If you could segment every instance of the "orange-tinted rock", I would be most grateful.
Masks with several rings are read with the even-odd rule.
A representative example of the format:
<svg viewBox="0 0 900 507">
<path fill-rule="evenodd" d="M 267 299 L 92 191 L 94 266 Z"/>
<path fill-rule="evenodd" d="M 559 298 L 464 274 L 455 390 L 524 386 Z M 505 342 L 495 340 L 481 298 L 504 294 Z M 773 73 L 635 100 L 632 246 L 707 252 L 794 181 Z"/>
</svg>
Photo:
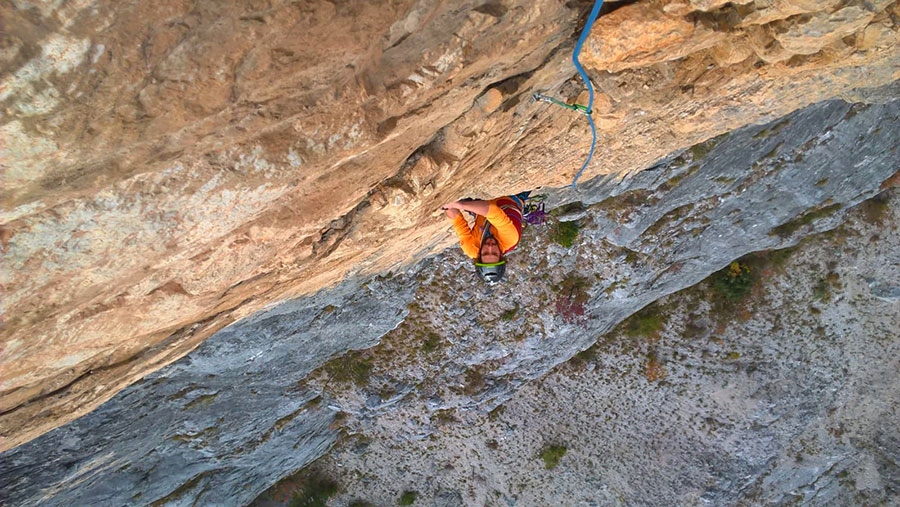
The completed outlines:
<svg viewBox="0 0 900 507">
<path fill-rule="evenodd" d="M 414 260 L 433 245 L 451 245 L 450 229 L 436 208 L 446 200 L 570 183 L 572 158 L 580 158 L 591 135 L 581 115 L 529 99 L 536 90 L 570 100 L 583 91 L 569 59 L 584 14 L 556 1 L 479 3 L 401 1 L 388 4 L 269 1 L 225 6 L 218 2 L 155 2 L 6 3 L 0 9 L 5 31 L 0 42 L 0 122 L 2 301 L 0 404 L 0 449 L 7 449 L 91 410 L 126 385 L 186 353 L 213 332 L 272 303 L 332 285 L 353 269 L 372 274 Z M 664 10 L 637 3 L 622 6 L 599 19 L 580 57 L 596 87 L 595 117 L 606 153 L 594 159 L 581 181 L 603 174 L 636 172 L 669 153 L 743 125 L 770 120 L 812 103 L 898 80 L 897 2 L 880 1 L 840 8 L 843 3 L 784 0 L 775 2 L 671 1 Z"/>
</svg>

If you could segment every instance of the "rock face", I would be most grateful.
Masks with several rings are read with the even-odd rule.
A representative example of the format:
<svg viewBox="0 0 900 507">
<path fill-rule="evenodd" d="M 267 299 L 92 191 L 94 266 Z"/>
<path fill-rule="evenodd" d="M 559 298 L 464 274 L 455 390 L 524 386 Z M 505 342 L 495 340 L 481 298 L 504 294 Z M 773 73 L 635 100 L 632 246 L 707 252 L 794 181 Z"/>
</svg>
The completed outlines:
<svg viewBox="0 0 900 507">
<path fill-rule="evenodd" d="M 589 138 L 583 118 L 526 100 L 536 90 L 574 101 L 581 90 L 568 57 L 586 7 L 547 1 L 351 3 L 260 1 L 225 7 L 213 1 L 167 1 L 137 4 L 104 1 L 53 3 L 19 0 L 0 6 L 4 31 L 0 43 L 0 121 L 2 300 L 0 408 L 0 449 L 9 449 L 92 410 L 123 388 L 184 354 L 227 325 L 280 301 L 314 292 L 350 276 L 364 277 L 410 263 L 449 244 L 446 225 L 434 210 L 446 199 L 566 184 L 583 159 Z M 633 174 L 673 152 L 744 125 L 765 122 L 824 99 L 879 101 L 867 91 L 898 80 L 898 2 L 727 2 L 613 3 L 596 24 L 581 57 L 597 88 L 598 151 L 584 178 Z"/>
<path fill-rule="evenodd" d="M 851 212 L 842 226 L 790 249 L 753 256 L 741 261 L 751 268 L 752 290 L 731 302 L 721 300 L 714 283 L 729 275 L 713 275 L 713 281 L 661 299 L 601 338 L 595 346 L 524 387 L 489 415 L 455 410 L 450 417 L 431 417 L 428 435 L 407 432 L 411 419 L 429 420 L 409 402 L 363 421 L 349 438 L 298 478 L 329 477 L 341 486 L 332 506 L 364 500 L 374 505 L 394 505 L 404 491 L 414 491 L 421 505 L 897 505 L 900 494 L 900 358 L 900 301 L 884 297 L 885 287 L 900 287 L 900 195 L 894 190 L 892 201 L 875 200 Z M 557 464 L 545 461 L 553 448 L 565 450 Z M 260 499 L 258 507 L 276 503 Z"/>
<path fill-rule="evenodd" d="M 0 462 L 0 494 L 16 505 L 246 503 L 282 477 L 321 456 L 342 432 L 365 434 L 386 420 L 391 434 L 402 441 L 422 442 L 439 433 L 448 420 L 471 420 L 502 404 L 525 385 L 586 348 L 628 316 L 657 299 L 694 284 L 733 259 L 755 250 L 790 246 L 807 234 L 839 226 L 846 209 L 874 195 L 896 175 L 900 130 L 883 127 L 900 123 L 900 101 L 868 106 L 834 101 L 814 105 L 768 125 L 748 127 L 672 156 L 670 160 L 626 180 L 599 176 L 575 190 L 551 191 L 547 201 L 554 207 L 579 197 L 582 209 L 596 203 L 581 220 L 589 225 L 572 248 L 556 246 L 536 232 L 513 258 L 508 283 L 493 291 L 475 283 L 468 261 L 456 249 L 413 265 L 405 274 L 363 281 L 358 277 L 314 296 L 277 306 L 218 332 L 186 357 L 122 391 L 97 411 L 4 453 Z M 881 298 L 888 296 L 897 282 L 889 268 L 866 271 Z M 809 405 L 822 393 L 791 388 L 772 396 L 808 396 Z M 794 487 L 789 480 L 772 494 Z M 340 355 L 380 343 L 375 349 Z M 728 468 L 740 476 L 749 468 Z M 761 478 L 764 468 L 751 468 Z"/>
<path fill-rule="evenodd" d="M 232 505 L 246 503 L 276 479 L 320 456 L 332 445 L 337 434 L 332 427 L 336 412 L 320 407 L 321 396 L 297 389 L 297 383 L 325 359 L 352 348 L 368 348 L 404 318 L 406 302 L 413 296 L 410 287 L 393 284 L 388 292 L 373 281 L 364 289 L 350 282 L 329 291 L 261 313 L 221 331 L 181 360 L 140 380 L 90 414 L 4 454 L 0 474 L 3 478 L 2 497 L 13 505 L 45 504 L 112 505 L 186 502 L 190 497 L 206 505 Z M 53 464 L 33 461 L 53 446 Z"/>
<path fill-rule="evenodd" d="M 573 99 L 581 91 L 568 58 L 583 11 L 558 2 L 442 2 L 433 0 L 340 4 L 270 0 L 225 7 L 217 2 L 76 2 L 63 5 L 24 1 L 0 6 L 3 21 L 0 144 L 2 169 L 3 345 L 0 415 L 1 448 L 9 448 L 90 410 L 124 386 L 185 353 L 220 328 L 280 300 L 311 293 L 352 273 L 370 274 L 408 263 L 449 243 L 445 225 L 433 210 L 446 199 L 566 184 L 583 159 L 589 138 L 583 120 L 560 108 L 528 102 L 535 90 Z M 832 97 L 861 98 L 858 91 L 898 80 L 897 2 L 798 2 L 669 2 L 656 5 L 612 3 L 596 24 L 581 56 L 597 88 L 598 151 L 585 176 L 632 174 L 670 153 L 746 124 L 770 121 L 800 107 Z"/>
</svg>

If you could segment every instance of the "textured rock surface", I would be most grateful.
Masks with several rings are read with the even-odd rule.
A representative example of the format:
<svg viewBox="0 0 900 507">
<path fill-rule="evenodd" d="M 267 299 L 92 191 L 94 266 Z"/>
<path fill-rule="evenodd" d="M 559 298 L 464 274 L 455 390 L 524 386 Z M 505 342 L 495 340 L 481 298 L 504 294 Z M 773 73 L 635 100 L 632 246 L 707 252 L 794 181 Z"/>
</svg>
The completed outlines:
<svg viewBox="0 0 900 507">
<path fill-rule="evenodd" d="M 326 359 L 349 349 L 370 347 L 402 320 L 413 293 L 411 285 L 391 284 L 389 291 L 375 280 L 364 288 L 350 282 L 318 295 L 278 306 L 220 331 L 186 357 L 130 386 L 89 415 L 4 454 L 0 468 L 2 498 L 11 505 L 109 505 L 200 502 L 205 505 L 237 505 L 246 503 L 289 470 L 299 468 L 326 451 L 335 442 L 334 411 L 322 408 L 317 394 L 298 389 L 297 383 Z"/>
<path fill-rule="evenodd" d="M 366 434 L 387 418 L 386 430 L 401 440 L 422 443 L 441 432 L 448 419 L 475 420 L 514 395 L 517 390 L 589 346 L 627 316 L 655 300 L 692 285 L 735 258 L 757 249 L 788 246 L 806 235 L 838 226 L 847 208 L 875 195 L 897 172 L 900 130 L 886 127 L 900 123 L 900 100 L 881 105 L 852 105 L 833 100 L 807 108 L 770 125 L 745 128 L 692 149 L 624 181 L 598 177 L 574 191 L 550 191 L 550 205 L 560 205 L 578 197 L 583 207 L 595 202 L 578 243 L 571 250 L 549 243 L 546 230 L 529 237 L 514 257 L 509 282 L 492 291 L 475 282 L 468 260 L 455 250 L 424 260 L 399 276 L 352 283 L 270 309 L 217 333 L 191 354 L 120 393 L 98 411 L 3 454 L 0 463 L 0 495 L 17 505 L 116 504 L 247 502 L 282 477 L 324 453 L 342 431 Z M 883 298 L 897 285 L 889 270 L 867 272 Z M 583 313 L 570 311 L 576 286 L 565 284 L 573 273 L 584 278 Z M 330 360 L 348 350 L 373 346 L 377 347 Z M 640 400 L 648 393 L 638 390 L 624 394 Z M 789 491 L 789 484 L 771 491 Z"/>
<path fill-rule="evenodd" d="M 803 243 L 785 260 L 771 262 L 757 273 L 755 292 L 723 313 L 712 287 L 704 285 L 664 298 L 649 309 L 665 323 L 657 333 L 630 335 L 628 325 L 603 337 L 596 346 L 546 376 L 525 386 L 489 416 L 456 412 L 453 419 L 437 423 L 425 439 L 404 433 L 411 418 L 425 419 L 424 414 L 400 410 L 387 412 L 361 426 L 358 433 L 314 466 L 316 473 L 334 478 L 341 487 L 334 506 L 365 499 L 375 505 L 394 505 L 403 491 L 417 491 L 419 505 L 892 505 L 900 502 L 900 322 L 900 302 L 883 299 L 876 286 L 900 287 L 900 195 L 894 190 L 892 203 L 881 218 L 868 224 L 865 210 L 855 210 L 842 228 Z M 551 445 L 567 448 L 556 467 L 548 470 L 540 454 Z"/>
<path fill-rule="evenodd" d="M 587 5 L 553 1 L 443 2 L 435 0 L 359 3 L 256 1 L 227 6 L 209 0 L 130 3 L 104 1 L 44 2 L 17 1 L 0 5 L 0 108 L 2 304 L 0 410 L 0 449 L 10 448 L 91 410 L 123 387 L 186 353 L 214 332 L 273 303 L 316 291 L 351 274 L 371 274 L 409 263 L 448 244 L 446 228 L 435 209 L 440 202 L 467 194 L 485 195 L 567 183 L 583 159 L 589 137 L 582 117 L 526 99 L 536 90 L 573 100 L 580 92 L 568 56 Z M 632 174 L 673 152 L 743 125 L 768 121 L 827 98 L 866 99 L 861 91 L 898 80 L 898 3 L 889 1 L 809 2 L 811 1 L 610 3 L 581 55 L 597 87 L 598 152 L 586 176 Z"/>
</svg>

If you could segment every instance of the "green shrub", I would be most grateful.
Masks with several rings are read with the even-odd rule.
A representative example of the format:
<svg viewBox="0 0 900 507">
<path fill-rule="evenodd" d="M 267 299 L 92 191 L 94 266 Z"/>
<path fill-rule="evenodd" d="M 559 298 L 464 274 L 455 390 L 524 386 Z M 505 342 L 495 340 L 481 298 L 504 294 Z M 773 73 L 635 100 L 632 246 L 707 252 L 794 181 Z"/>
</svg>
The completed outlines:
<svg viewBox="0 0 900 507">
<path fill-rule="evenodd" d="M 546 469 L 552 469 L 556 467 L 561 459 L 565 454 L 568 449 L 564 446 L 551 445 L 542 449 L 540 456 L 544 461 Z"/>
<path fill-rule="evenodd" d="M 561 316 L 564 322 L 571 323 L 583 321 L 585 312 L 584 305 L 589 301 L 589 295 L 587 291 L 591 286 L 591 280 L 573 273 L 568 274 L 554 290 L 557 290 L 558 294 L 556 305 L 557 314 Z"/>
<path fill-rule="evenodd" d="M 515 303 L 515 308 L 501 312 L 500 319 L 504 321 L 510 321 L 514 320 L 520 308 L 519 303 Z"/>
<path fill-rule="evenodd" d="M 436 333 L 430 330 L 425 336 L 422 343 L 422 351 L 426 354 L 430 354 L 438 350 L 441 343 L 440 336 Z"/>
<path fill-rule="evenodd" d="M 328 499 L 336 494 L 338 490 L 338 486 L 336 482 L 330 479 L 324 478 L 312 478 L 305 484 L 301 490 L 294 494 L 289 504 L 290 507 L 326 507 Z"/>
<path fill-rule="evenodd" d="M 558 222 L 552 230 L 550 240 L 564 247 L 568 248 L 572 247 L 579 231 L 579 226 L 577 222 L 573 221 L 569 221 L 565 222 Z"/>
<path fill-rule="evenodd" d="M 642 309 L 634 314 L 624 321 L 623 325 L 625 333 L 628 337 L 647 336 L 654 336 L 660 332 L 666 324 L 668 317 L 662 314 L 658 305 L 654 303 Z"/>
<path fill-rule="evenodd" d="M 447 409 L 440 409 L 435 411 L 432 416 L 432 420 L 434 424 L 440 425 L 444 425 L 453 423 L 457 422 L 455 415 L 455 408 L 449 408 Z"/>
<path fill-rule="evenodd" d="M 405 506 L 413 505 L 417 498 L 418 494 L 416 491 L 407 490 L 402 493 L 398 502 L 398 505 Z"/>
<path fill-rule="evenodd" d="M 568 362 L 569 365 L 576 368 L 582 368 L 587 365 L 588 362 L 593 361 L 596 357 L 596 348 L 597 347 L 593 346 L 589 348 L 578 353 L 570 358 Z"/>
<path fill-rule="evenodd" d="M 729 136 L 729 132 L 695 145 L 690 148 L 693 160 L 696 161 L 702 160 L 717 144 Z"/>
<path fill-rule="evenodd" d="M 832 298 L 832 289 L 841 287 L 839 275 L 835 272 L 832 271 L 827 274 L 825 278 L 819 280 L 815 287 L 813 289 L 813 295 L 814 299 L 824 302 L 829 302 Z"/>
<path fill-rule="evenodd" d="M 753 280 L 751 274 L 751 270 L 748 266 L 737 261 L 732 261 L 729 266 L 721 270 L 714 275 L 713 282 L 713 286 L 719 294 L 729 301 L 736 301 L 742 299 L 749 294 L 752 288 Z"/>
<path fill-rule="evenodd" d="M 352 351 L 344 355 L 330 360 L 324 367 L 330 378 L 336 382 L 343 383 L 353 382 L 356 386 L 364 386 L 368 383 L 373 367 L 371 359 L 367 357 L 364 352 Z"/>
</svg>

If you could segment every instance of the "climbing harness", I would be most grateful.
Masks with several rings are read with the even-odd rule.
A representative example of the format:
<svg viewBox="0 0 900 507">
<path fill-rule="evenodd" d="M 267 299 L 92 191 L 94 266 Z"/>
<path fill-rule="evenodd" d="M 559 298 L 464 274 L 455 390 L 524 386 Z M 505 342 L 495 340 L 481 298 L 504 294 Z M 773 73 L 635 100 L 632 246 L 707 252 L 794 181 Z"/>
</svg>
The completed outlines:
<svg viewBox="0 0 900 507">
<path fill-rule="evenodd" d="M 509 196 L 520 205 L 522 209 L 522 216 L 524 221 L 523 226 L 528 225 L 542 225 L 546 220 L 546 214 L 544 210 L 544 201 L 547 196 L 543 194 L 531 195 L 531 190 L 514 195 Z"/>
<path fill-rule="evenodd" d="M 562 106 L 568 109 L 574 110 L 582 113 L 587 117 L 592 133 L 592 140 L 590 150 L 587 158 L 573 179 L 571 186 L 574 189 L 579 178 L 591 160 L 594 152 L 597 138 L 595 125 L 592 118 L 592 110 L 594 95 L 592 84 L 587 74 L 581 65 L 578 59 L 581 49 L 589 34 L 592 26 L 598 16 L 603 3 L 603 0 L 596 0 L 594 5 L 573 51 L 572 59 L 575 67 L 584 82 L 589 93 L 589 100 L 587 106 L 576 104 L 570 105 L 548 96 L 538 93 L 533 94 L 533 100 L 547 102 Z"/>
<path fill-rule="evenodd" d="M 523 217 L 526 223 L 530 225 L 537 226 L 545 224 L 547 220 L 547 215 L 545 211 L 544 204 L 545 195 L 541 194 L 541 195 L 530 196 L 526 202 L 523 211 Z"/>
</svg>

